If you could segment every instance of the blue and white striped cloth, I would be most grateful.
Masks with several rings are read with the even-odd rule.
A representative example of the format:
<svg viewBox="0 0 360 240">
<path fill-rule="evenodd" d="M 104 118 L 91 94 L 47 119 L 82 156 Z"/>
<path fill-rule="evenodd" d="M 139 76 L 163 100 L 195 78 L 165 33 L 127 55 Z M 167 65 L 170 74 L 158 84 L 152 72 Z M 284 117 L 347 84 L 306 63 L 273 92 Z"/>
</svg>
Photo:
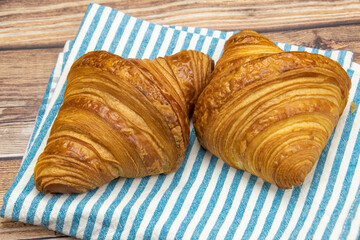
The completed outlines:
<svg viewBox="0 0 360 240">
<path fill-rule="evenodd" d="M 35 189 L 33 178 L 33 171 L 37 158 L 44 148 L 53 121 L 62 102 L 68 71 L 75 60 L 88 51 L 102 49 L 118 54 L 123 57 L 150 58 L 172 54 L 184 49 L 193 49 L 204 52 L 217 61 L 221 55 L 225 41 L 235 32 L 224 32 L 207 29 L 158 25 L 135 18 L 113 9 L 95 4 L 90 4 L 74 41 L 68 41 L 59 57 L 50 79 L 22 165 L 14 182 L 4 197 L 4 204 L 0 212 L 2 217 L 38 225 L 69 235 L 86 239 L 175 239 L 216 239 L 241 239 L 321 239 L 358 239 L 360 227 L 360 166 L 359 162 L 360 142 L 360 112 L 350 113 L 350 104 L 353 100 L 358 107 L 360 103 L 360 66 L 352 62 L 352 53 L 345 51 L 328 51 L 277 43 L 284 51 L 297 50 L 323 54 L 339 62 L 347 71 L 352 80 L 349 102 L 333 134 L 313 170 L 308 176 L 304 184 L 291 190 L 282 190 L 248 173 L 230 167 L 202 148 L 197 141 L 192 126 L 189 145 L 184 162 L 178 171 L 172 174 L 133 179 L 117 179 L 104 186 L 84 194 L 66 194 L 44 195 Z"/>
</svg>

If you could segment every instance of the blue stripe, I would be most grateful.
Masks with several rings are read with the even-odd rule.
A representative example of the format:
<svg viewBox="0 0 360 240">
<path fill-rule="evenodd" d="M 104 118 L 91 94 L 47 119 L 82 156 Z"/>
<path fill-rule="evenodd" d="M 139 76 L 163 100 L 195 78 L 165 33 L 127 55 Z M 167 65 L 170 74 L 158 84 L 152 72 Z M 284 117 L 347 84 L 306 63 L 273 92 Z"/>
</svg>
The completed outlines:
<svg viewBox="0 0 360 240">
<path fill-rule="evenodd" d="M 113 191 L 115 187 L 118 182 L 118 179 L 114 179 L 107 185 L 106 189 L 98 200 L 93 206 L 90 212 L 89 217 L 87 221 L 83 237 L 85 239 L 90 239 L 92 234 L 97 215 L 101 207 L 105 201 L 110 195 Z"/>
<path fill-rule="evenodd" d="M 354 219 L 359 207 L 360 203 L 360 184 L 359 187 L 355 195 L 354 201 L 352 202 L 351 207 L 345 220 L 345 222 L 342 229 L 341 235 L 340 235 L 342 239 L 347 239 L 348 236 Z M 357 225 L 358 227 L 358 223 L 356 223 Z M 359 237 L 359 232 L 358 235 Z"/>
<path fill-rule="evenodd" d="M 195 28 L 194 31 L 194 33 L 199 34 L 200 34 L 201 30 L 200 28 Z"/>
<path fill-rule="evenodd" d="M 129 21 L 130 17 L 129 15 L 125 14 L 124 15 L 121 20 L 120 24 L 115 35 L 111 44 L 108 51 L 112 53 L 114 53 L 124 31 Z"/>
<path fill-rule="evenodd" d="M 182 27 L 182 31 L 187 31 L 188 29 L 188 27 L 184 26 Z"/>
<path fill-rule="evenodd" d="M 82 42 L 79 50 L 76 56 L 75 60 L 76 60 L 81 57 L 85 53 L 88 46 L 92 37 L 93 37 L 94 32 L 102 15 L 104 8 L 103 6 L 100 6 L 95 15 L 90 25 Z"/>
<path fill-rule="evenodd" d="M 155 184 L 153 186 L 150 192 L 139 208 L 139 209 L 134 219 L 133 224 L 130 230 L 129 237 L 127 238 L 131 239 L 134 239 L 136 236 L 138 230 L 145 214 L 149 206 L 151 201 L 159 191 L 167 176 L 168 175 L 159 175 L 157 180 Z"/>
<path fill-rule="evenodd" d="M 205 36 L 201 35 L 200 36 L 197 42 L 195 49 L 197 51 L 201 51 L 203 45 L 205 40 Z"/>
<path fill-rule="evenodd" d="M 82 213 L 85 206 L 91 197 L 97 192 L 98 188 L 97 188 L 86 193 L 85 197 L 79 202 L 74 212 L 72 222 L 69 234 L 70 235 L 75 237 L 76 236 L 79 225 L 79 221 L 80 223 Z"/>
<path fill-rule="evenodd" d="M 80 29 L 77 33 L 73 41 L 74 43 L 78 38 L 80 33 L 82 28 L 83 28 L 84 23 L 85 23 L 88 16 L 88 15 L 93 7 L 95 5 L 92 3 L 90 3 L 85 13 L 82 21 L 79 28 Z"/>
<path fill-rule="evenodd" d="M 301 186 L 299 187 L 295 187 L 292 191 L 292 193 L 290 199 L 283 217 L 281 222 L 274 237 L 274 239 L 280 239 L 281 236 L 284 232 L 287 227 L 290 220 L 294 211 L 294 209 L 298 200 L 301 190 Z M 269 231 L 270 229 L 266 230 Z"/>
<path fill-rule="evenodd" d="M 162 196 L 146 229 L 144 234 L 144 238 L 151 238 L 154 228 L 162 213 L 170 197 L 174 190 L 178 185 L 182 176 L 184 170 L 186 165 L 192 148 L 196 137 L 195 133 L 193 128 L 190 135 L 189 144 L 187 148 L 185 158 L 182 164 L 178 170 L 176 171 L 171 183 L 167 189 Z"/>
<path fill-rule="evenodd" d="M 152 37 L 153 32 L 155 25 L 156 24 L 150 23 L 146 31 L 145 35 L 139 48 L 137 53 L 136 58 L 142 58 L 146 48 L 147 47 L 151 37 Z"/>
<path fill-rule="evenodd" d="M 210 29 L 208 29 L 206 36 L 212 37 L 214 33 L 214 30 Z"/>
<path fill-rule="evenodd" d="M 337 60 L 342 67 L 344 64 L 345 57 L 347 52 L 343 51 L 340 51 L 340 53 L 338 57 L 338 60 Z"/>
<path fill-rule="evenodd" d="M 284 49 L 282 50 L 286 51 L 290 51 L 291 49 L 291 45 L 287 44 L 285 44 L 284 47 Z"/>
<path fill-rule="evenodd" d="M 226 164 L 224 162 L 221 172 L 219 176 L 214 190 L 212 194 L 204 214 L 196 226 L 191 238 L 194 239 L 198 239 L 204 228 L 206 224 L 214 209 L 219 197 L 224 185 L 230 167 Z"/>
<path fill-rule="evenodd" d="M 157 57 L 162 44 L 163 44 L 164 39 L 167 31 L 169 29 L 165 27 L 162 27 L 160 31 L 159 35 L 155 44 L 153 50 L 150 55 L 150 59 L 153 59 Z"/>
<path fill-rule="evenodd" d="M 251 236 L 253 232 L 259 216 L 261 212 L 264 205 L 264 203 L 268 194 L 269 189 L 271 185 L 270 183 L 264 182 L 263 184 L 254 208 L 250 219 L 248 223 L 243 236 L 242 239 L 250 239 Z"/>
<path fill-rule="evenodd" d="M 108 34 L 112 24 L 116 16 L 117 12 L 115 9 L 112 9 L 109 15 L 105 25 L 99 38 L 95 48 L 94 50 L 101 50 L 105 40 Z"/>
<path fill-rule="evenodd" d="M 129 190 L 132 185 L 134 179 L 132 178 L 127 178 L 126 180 L 124 179 L 121 180 L 124 181 L 124 182 L 120 190 L 115 199 L 111 204 L 107 210 L 104 216 L 104 217 L 98 238 L 99 239 L 105 239 L 108 232 L 112 217 L 116 208 L 121 202 Z"/>
<path fill-rule="evenodd" d="M 124 58 L 128 58 L 128 56 L 133 46 L 134 42 L 135 39 L 143 22 L 142 20 L 138 19 L 137 19 L 128 39 L 124 49 L 121 55 Z"/>
<path fill-rule="evenodd" d="M 48 228 L 49 224 L 49 221 L 51 213 L 55 204 L 59 198 L 60 198 L 61 194 L 53 194 L 51 198 L 47 201 L 47 204 L 43 213 L 42 219 L 41 220 L 41 224 L 46 228 Z"/>
<path fill-rule="evenodd" d="M 32 224 L 34 223 L 34 219 L 36 211 L 40 202 L 45 195 L 41 192 L 39 192 L 33 200 L 29 208 L 27 215 L 26 222 Z"/>
<path fill-rule="evenodd" d="M 132 197 L 130 200 L 123 209 L 121 213 L 117 227 L 114 235 L 112 239 L 120 239 L 122 234 L 127 220 L 131 209 L 144 190 L 150 178 L 151 177 L 145 177 L 141 179 L 141 181 Z"/>
<path fill-rule="evenodd" d="M 253 175 L 251 175 L 249 179 L 245 190 L 239 206 L 237 207 L 237 211 L 234 219 L 231 225 L 228 230 L 226 235 L 226 239 L 233 239 L 234 237 L 234 235 L 240 223 L 244 213 L 251 194 L 253 190 L 253 188 L 257 180 L 257 177 Z"/>
<path fill-rule="evenodd" d="M 225 39 L 227 34 L 226 35 L 227 32 L 222 31 L 220 34 L 220 38 L 223 39 Z"/>
<path fill-rule="evenodd" d="M 65 200 L 60 209 L 58 214 L 56 222 L 55 231 L 60 232 L 62 232 L 66 215 L 67 212 L 70 205 L 73 201 L 75 199 L 80 195 L 78 194 L 70 194 L 66 200 Z"/>
<path fill-rule="evenodd" d="M 210 46 L 208 52 L 209 57 L 213 57 L 213 55 L 215 51 L 218 44 L 219 40 L 218 38 L 213 38 L 210 44 Z"/>
<path fill-rule="evenodd" d="M 305 48 L 301 46 L 299 46 L 298 49 L 298 51 L 305 51 Z"/>
<path fill-rule="evenodd" d="M 278 188 L 277 192 L 276 193 L 269 212 L 267 216 L 263 227 L 259 237 L 259 240 L 262 239 L 266 239 L 267 236 L 269 231 L 270 230 L 277 212 L 279 208 L 280 204 L 284 194 L 285 190 Z"/>
<path fill-rule="evenodd" d="M 179 228 L 176 234 L 175 239 L 182 239 L 185 232 L 187 228 L 194 216 L 203 198 L 204 194 L 213 175 L 214 170 L 217 162 L 218 161 L 217 157 L 213 156 L 212 156 L 206 172 L 202 181 L 197 191 L 189 209 L 187 212 L 186 216 L 181 223 Z"/>
<path fill-rule="evenodd" d="M 194 163 L 191 170 L 190 175 L 181 191 L 171 212 L 165 223 L 163 225 L 160 232 L 159 238 L 164 239 L 166 239 L 169 231 L 171 227 L 183 205 L 184 201 L 186 198 L 197 177 L 206 151 L 201 146 L 198 152 Z"/>
<path fill-rule="evenodd" d="M 176 30 L 173 33 L 173 35 L 168 48 L 166 54 L 168 56 L 172 54 L 176 46 L 180 33 L 180 31 Z"/>
<path fill-rule="evenodd" d="M 190 43 L 193 36 L 193 34 L 191 33 L 187 33 L 187 34 L 184 41 L 183 45 L 181 49 L 183 50 L 184 49 L 188 49 Z"/>
<path fill-rule="evenodd" d="M 212 229 L 208 237 L 208 239 L 215 239 L 220 229 L 224 222 L 226 217 L 232 206 L 233 200 L 237 191 L 238 188 L 244 172 L 240 170 L 236 170 L 233 180 L 230 186 L 229 193 L 228 191 L 227 197 L 220 213 L 217 219 L 215 224 Z"/>
<path fill-rule="evenodd" d="M 325 55 L 324 53 L 325 56 L 330 58 L 332 54 L 332 51 L 328 50 L 325 50 Z"/>
</svg>

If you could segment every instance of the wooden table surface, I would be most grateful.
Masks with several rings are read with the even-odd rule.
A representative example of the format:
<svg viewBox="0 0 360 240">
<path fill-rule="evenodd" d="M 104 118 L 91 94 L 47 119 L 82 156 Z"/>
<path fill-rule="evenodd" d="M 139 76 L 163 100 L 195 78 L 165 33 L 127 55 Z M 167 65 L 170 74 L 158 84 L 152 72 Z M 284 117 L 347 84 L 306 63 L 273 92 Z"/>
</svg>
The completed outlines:
<svg viewBox="0 0 360 240">
<path fill-rule="evenodd" d="M 338 49 L 354 51 L 354 61 L 360 63 L 360 0 L 322 1 L 247 0 L 209 1 L 138 0 L 105 1 L 44 0 L 34 1 L 18 0 L 14 1 L 0 0 L 0 207 L 3 201 L 3 195 L 10 186 L 15 177 L 32 130 L 37 113 L 51 72 L 66 40 L 74 38 L 89 3 L 94 2 L 112 7 L 139 18 L 161 24 L 204 27 L 221 30 L 231 30 L 254 29 L 275 41 L 324 49 Z M 14 222 L 0 218 L 0 239 L 42 239 L 52 238 L 72 239 L 58 233 L 36 226 Z"/>
</svg>

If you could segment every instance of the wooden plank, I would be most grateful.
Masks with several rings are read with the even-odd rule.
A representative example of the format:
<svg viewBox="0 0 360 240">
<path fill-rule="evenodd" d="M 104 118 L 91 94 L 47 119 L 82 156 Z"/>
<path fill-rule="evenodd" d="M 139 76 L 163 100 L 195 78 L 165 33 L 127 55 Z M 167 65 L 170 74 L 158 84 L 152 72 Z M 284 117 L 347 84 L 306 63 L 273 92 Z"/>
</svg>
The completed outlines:
<svg viewBox="0 0 360 240">
<path fill-rule="evenodd" d="M 70 237 L 64 235 L 45 228 L 41 226 L 36 226 L 29 224 L 18 222 L 16 222 L 0 218 L 0 239 L 14 239 L 25 240 L 60 239 L 77 239 Z"/>
<path fill-rule="evenodd" d="M 253 1 L 245 0 L 240 1 L 230 0 L 223 3 L 219 0 L 210 2 L 206 1 L 193 1 L 187 0 L 179 1 L 165 0 L 161 1 L 147 0 L 130 0 L 118 1 L 104 0 L 97 3 L 109 6 L 142 19 L 162 24 L 193 26 L 224 30 L 252 29 L 264 32 L 294 29 L 314 28 L 328 26 L 338 26 L 346 24 L 360 23 L 360 4 L 359 0 L 325 1 L 302 1 L 272 0 L 262 1 L 257 4 Z M 92 1 L 88 0 L 79 2 L 70 0 L 59 1 L 55 0 L 43 1 L 40 5 L 35 1 L 18 0 L 20 1 L 5 1 L 5 4 L 0 4 L 0 49 L 27 48 L 58 46 L 62 46 L 65 41 L 74 37 L 80 25 L 80 22 L 87 7 Z"/>
<path fill-rule="evenodd" d="M 1 51 L 0 66 L 0 84 L 1 88 L 0 101 L 0 139 L 8 139 L 0 145 L 0 158 L 15 154 L 23 154 L 32 131 L 35 119 L 42 101 L 43 96 L 50 76 L 53 68 L 56 62 L 58 53 L 63 50 L 60 48 L 53 48 L 49 49 L 39 49 L 21 50 Z"/>
<path fill-rule="evenodd" d="M 0 159 L 0 171 L 1 175 L 0 180 L 0 206 L 4 205 L 3 204 L 3 197 L 6 192 L 10 187 L 12 183 L 15 178 L 21 163 L 21 158 L 12 158 L 14 159 L 3 160 L 5 159 Z M 1 233 L 0 231 L 0 235 L 1 237 Z"/>
<path fill-rule="evenodd" d="M 271 32 L 265 33 L 263 34 L 272 40 L 285 43 L 321 49 L 338 50 L 346 50 L 354 52 L 354 56 L 353 61 L 360 63 L 360 24 L 356 25 L 348 25 L 332 27 L 320 28 L 314 28 L 302 30 L 291 30 L 279 32 Z"/>
</svg>

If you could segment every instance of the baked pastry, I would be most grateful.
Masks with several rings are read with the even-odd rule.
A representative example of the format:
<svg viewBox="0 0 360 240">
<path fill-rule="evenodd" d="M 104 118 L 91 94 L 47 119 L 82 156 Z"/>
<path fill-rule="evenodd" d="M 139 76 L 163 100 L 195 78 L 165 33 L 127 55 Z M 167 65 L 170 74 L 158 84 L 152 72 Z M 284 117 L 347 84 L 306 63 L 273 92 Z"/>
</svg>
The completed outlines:
<svg viewBox="0 0 360 240">
<path fill-rule="evenodd" d="M 302 184 L 306 176 L 310 172 L 328 141 L 339 118 L 347 103 L 351 81 L 341 66 L 336 62 L 324 56 L 302 52 L 284 52 L 268 39 L 253 31 L 243 31 L 234 35 L 226 42 L 223 55 L 215 66 L 210 82 L 201 94 L 195 107 L 193 119 L 194 125 L 198 139 L 201 145 L 233 167 L 247 171 L 267 181 L 285 189 Z"/>
<path fill-rule="evenodd" d="M 199 52 L 185 50 L 172 56 L 160 57 L 153 60 L 143 59 L 124 59 L 119 56 L 103 51 L 89 52 L 77 60 L 73 65 L 68 75 L 63 104 L 60 109 L 52 127 L 48 141 L 43 153 L 38 158 L 34 172 L 34 178 L 37 189 L 45 193 L 81 193 L 100 186 L 118 177 L 132 178 L 164 173 L 170 173 L 176 171 L 182 163 L 189 140 L 189 118 L 197 98 L 207 83 L 208 76 L 213 69 L 213 61 L 206 55 Z"/>
</svg>

